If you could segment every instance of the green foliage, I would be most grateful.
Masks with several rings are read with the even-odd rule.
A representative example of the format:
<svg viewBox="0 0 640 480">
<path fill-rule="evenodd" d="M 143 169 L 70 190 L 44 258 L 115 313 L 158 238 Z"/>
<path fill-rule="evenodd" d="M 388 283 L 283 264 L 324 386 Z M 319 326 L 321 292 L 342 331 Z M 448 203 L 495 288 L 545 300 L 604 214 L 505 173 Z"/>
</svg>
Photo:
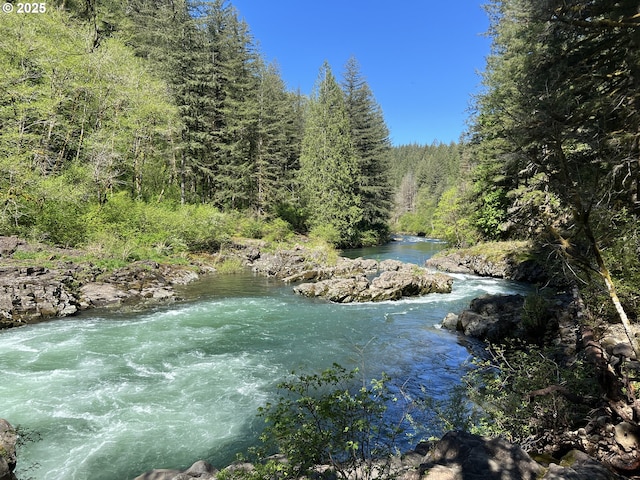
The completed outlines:
<svg viewBox="0 0 640 480">
<path fill-rule="evenodd" d="M 548 325 L 548 320 L 549 316 L 548 311 L 549 303 L 547 299 L 538 292 L 531 292 L 526 296 L 524 301 L 521 319 L 523 326 L 528 333 L 539 337 L 543 336 Z"/>
<path fill-rule="evenodd" d="M 482 233 L 486 239 L 493 240 L 499 240 L 504 234 L 503 226 L 506 220 L 507 216 L 505 205 L 505 193 L 503 189 L 497 188 L 483 193 L 479 195 L 480 207 L 475 215 L 474 224 Z"/>
<path fill-rule="evenodd" d="M 275 449 L 287 458 L 287 462 L 280 466 L 283 479 L 310 475 L 315 465 L 328 464 L 339 478 L 378 478 L 388 473 L 389 462 L 375 463 L 376 458 L 388 458 L 393 451 L 393 432 L 383 425 L 387 402 L 394 400 L 387 385 L 389 379 L 385 376 L 368 384 L 357 378 L 357 370 L 348 371 L 336 364 L 332 368 L 315 375 L 301 375 L 290 381 L 283 382 L 279 387 L 283 394 L 276 403 L 269 404 L 259 411 L 267 423 L 262 439 L 267 450 Z"/>
<path fill-rule="evenodd" d="M 242 272 L 244 270 L 244 266 L 242 260 L 236 257 L 228 257 L 230 258 L 225 258 L 215 266 L 217 273 L 224 274 L 233 274 Z"/>
<path fill-rule="evenodd" d="M 638 286 L 634 270 L 608 266 L 624 264 L 617 255 L 631 259 L 631 265 L 637 265 L 637 252 L 628 255 L 612 233 L 620 227 L 614 219 L 638 213 L 640 143 L 637 134 L 640 121 L 639 61 L 637 8 L 632 3 L 595 0 L 589 3 L 579 0 L 554 0 L 541 4 L 532 0 L 495 0 L 488 4 L 492 48 L 483 78 L 484 90 L 477 98 L 468 151 L 476 160 L 474 205 L 478 213 L 477 226 L 487 235 L 494 238 L 502 231 L 511 238 L 532 238 L 554 250 L 555 257 L 564 261 L 565 271 L 595 289 L 607 288 L 609 298 L 630 339 L 632 335 L 625 310 L 633 311 L 635 300 L 623 305 L 617 304 L 616 291 L 619 285 L 628 294 L 626 275 L 634 278 L 628 284 Z M 639 223 L 634 222 L 634 227 L 624 228 L 624 236 L 633 242 Z"/>
<path fill-rule="evenodd" d="M 286 221 L 280 218 L 276 218 L 268 223 L 267 224 L 264 229 L 264 235 L 265 240 L 275 242 L 284 242 L 294 237 L 291 225 Z"/>
<path fill-rule="evenodd" d="M 337 228 L 334 225 L 328 224 L 314 226 L 310 231 L 309 235 L 311 239 L 315 240 L 319 240 L 326 243 L 330 245 L 339 245 L 341 241 L 341 235 Z"/>
<path fill-rule="evenodd" d="M 183 206 L 167 203 L 150 204 L 142 201 L 132 199 L 125 191 L 108 199 L 105 204 L 94 206 L 88 213 L 86 218 L 91 234 L 88 241 L 90 249 L 97 252 L 101 251 L 105 254 L 112 252 L 123 259 L 153 258 L 167 254 L 177 254 L 190 251 L 212 251 L 229 241 L 234 227 L 232 219 L 211 206 L 201 205 L 187 205 Z"/>
<path fill-rule="evenodd" d="M 455 246 L 466 246 L 477 242 L 479 238 L 475 229 L 472 224 L 469 206 L 458 187 L 452 187 L 443 193 L 438 204 L 434 214 L 433 225 L 433 231 L 437 233 L 438 238 L 446 240 L 451 244 Z"/>
<path fill-rule="evenodd" d="M 559 432 L 575 429 L 588 415 L 589 407 L 573 403 L 557 391 L 549 391 L 546 395 L 532 396 L 532 392 L 551 386 L 562 386 L 577 397 L 586 398 L 597 396 L 599 389 L 591 363 L 577 360 L 570 365 L 562 365 L 551 349 L 527 344 L 516 346 L 492 346 L 487 349 L 489 358 L 476 360 L 474 369 L 465 376 L 468 397 L 474 403 L 479 421 L 471 427 L 471 431 L 482 435 L 503 436 L 512 442 L 533 448 L 535 441 L 545 437 L 546 433 Z"/>
<path fill-rule="evenodd" d="M 395 147 L 391 150 L 390 173 L 395 189 L 394 209 L 392 220 L 392 231 L 417 234 L 419 233 L 441 238 L 445 235 L 434 222 L 437 206 L 444 192 L 456 185 L 460 185 L 462 180 L 460 147 L 455 142 L 448 145 L 435 143 L 431 145 L 418 145 L 414 144 Z"/>
<path fill-rule="evenodd" d="M 335 246 L 348 246 L 356 244 L 358 223 L 362 220 L 362 208 L 358 188 L 358 158 L 354 149 L 351 134 L 351 128 L 343 94 L 334 77 L 328 64 L 324 64 L 321 70 L 314 94 L 309 106 L 300 160 L 299 182 L 303 186 L 304 200 L 309 212 L 309 225 L 311 230 L 319 228 L 323 230 L 322 238 L 328 241 L 335 242 Z"/>
</svg>

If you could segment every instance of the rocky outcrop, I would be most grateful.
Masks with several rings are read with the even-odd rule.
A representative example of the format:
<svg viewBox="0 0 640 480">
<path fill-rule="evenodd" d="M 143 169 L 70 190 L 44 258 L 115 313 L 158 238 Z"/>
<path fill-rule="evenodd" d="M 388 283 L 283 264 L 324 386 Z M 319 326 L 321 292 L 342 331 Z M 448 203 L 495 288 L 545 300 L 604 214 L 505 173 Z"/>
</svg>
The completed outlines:
<svg viewBox="0 0 640 480">
<path fill-rule="evenodd" d="M 365 276 L 360 276 L 348 278 L 339 278 L 312 283 L 304 283 L 293 288 L 299 294 L 310 297 L 320 297 L 336 303 L 363 302 L 372 302 L 392 300 L 397 300 L 405 297 L 422 295 L 430 293 L 450 293 L 452 286 L 452 278 L 441 274 L 431 274 L 423 269 L 412 270 L 407 269 L 400 271 L 385 271 L 371 281 Z"/>
<path fill-rule="evenodd" d="M 52 270 L 42 267 L 0 267 L 0 326 L 15 326 L 50 317 L 73 315 L 80 309 L 80 303 L 74 283 L 74 272 L 66 269 Z"/>
<path fill-rule="evenodd" d="M 135 478 L 134 480 L 188 480 L 193 479 L 208 480 L 215 479 L 218 472 L 219 471 L 203 460 L 195 462 L 192 466 L 185 470 L 157 469 L 147 472 Z"/>
<path fill-rule="evenodd" d="M 509 336 L 516 336 L 521 324 L 522 309 L 524 304 L 524 297 L 520 295 L 485 295 L 471 301 L 469 308 L 458 315 L 448 314 L 443 321 L 442 326 L 448 329 L 458 331 L 465 335 L 482 340 L 487 340 L 493 342 L 500 341 Z"/>
<path fill-rule="evenodd" d="M 116 305 L 135 302 L 163 302 L 175 300 L 177 296 L 174 286 L 188 283 L 198 278 L 198 273 L 191 268 L 181 266 L 161 265 L 154 262 L 136 262 L 107 274 L 101 269 L 89 264 L 76 264 L 68 262 L 59 262 L 52 267 L 38 266 L 23 266 L 17 261 L 12 262 L 11 255 L 25 243 L 11 237 L 0 237 L 0 254 L 5 265 L 0 267 L 0 328 L 12 327 L 40 321 L 48 318 L 69 316 L 89 308 Z"/>
<path fill-rule="evenodd" d="M 11 426 L 9 422 L 4 419 L 0 419 L 0 480 L 17 480 L 13 473 L 16 467 L 16 454 L 17 434 L 15 429 Z"/>
<path fill-rule="evenodd" d="M 458 314 L 449 313 L 442 321 L 443 328 L 459 332 L 467 336 L 493 343 L 501 343 L 508 339 L 519 339 L 537 343 L 544 341 L 557 347 L 558 351 L 563 351 L 565 358 L 575 354 L 578 342 L 578 327 L 576 321 L 579 306 L 576 298 L 570 293 L 561 293 L 544 297 L 540 294 L 532 294 L 537 301 L 534 305 L 535 311 L 531 312 L 531 305 L 525 308 L 526 297 L 519 295 L 485 295 L 471 301 L 469 307 Z"/>
<path fill-rule="evenodd" d="M 370 259 L 351 259 L 340 256 L 330 259 L 325 251 L 306 248 L 298 244 L 293 249 L 281 250 L 274 253 L 262 253 L 254 247 L 246 250 L 243 256 L 253 271 L 259 274 L 280 279 L 287 283 L 292 283 L 302 281 L 320 281 L 340 277 L 372 274 L 378 270 L 378 262 Z"/>
<path fill-rule="evenodd" d="M 501 438 L 491 438 L 481 437 L 464 432 L 454 431 L 446 434 L 441 440 L 431 445 L 422 444 L 422 448 L 429 450 L 420 466 L 421 480 L 574 480 L 620 480 L 624 478 L 582 452 L 575 450 L 571 451 L 558 460 L 542 465 L 530 457 L 525 451 Z"/>
<path fill-rule="evenodd" d="M 276 277 L 287 283 L 305 282 L 293 287 L 296 293 L 309 297 L 317 297 L 338 303 L 365 302 L 392 300 L 431 293 L 447 293 L 451 291 L 453 278 L 442 274 L 433 274 L 426 269 L 394 260 L 377 261 L 372 259 L 338 257 L 330 259 L 325 251 L 311 249 L 298 245 L 291 249 L 270 253 L 262 253 L 253 245 L 243 250 L 239 250 L 241 256 L 254 272 L 267 276 Z"/>
<path fill-rule="evenodd" d="M 175 285 L 183 285 L 198 279 L 198 274 L 194 271 L 184 267 L 176 267 L 159 264 L 155 262 L 136 262 L 128 266 L 117 270 L 105 277 L 84 283 L 79 289 L 80 308 L 85 308 L 107 306 L 135 302 L 148 302 L 171 301 L 176 299 Z"/>
<path fill-rule="evenodd" d="M 425 266 L 449 273 L 469 274 L 488 277 L 501 278 L 540 284 L 547 284 L 555 279 L 550 279 L 548 273 L 540 262 L 533 258 L 529 258 L 522 251 L 530 248 L 519 244 L 510 248 L 500 243 L 488 244 L 484 249 L 491 253 L 481 253 L 473 249 L 446 251 L 436 254 L 425 262 Z"/>
</svg>

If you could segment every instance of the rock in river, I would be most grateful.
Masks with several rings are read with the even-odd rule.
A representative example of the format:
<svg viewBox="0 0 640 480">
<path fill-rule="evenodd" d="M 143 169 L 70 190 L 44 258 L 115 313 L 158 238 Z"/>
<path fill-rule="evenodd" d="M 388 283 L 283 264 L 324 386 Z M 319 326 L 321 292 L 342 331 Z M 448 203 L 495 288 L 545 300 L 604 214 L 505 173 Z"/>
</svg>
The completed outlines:
<svg viewBox="0 0 640 480">
<path fill-rule="evenodd" d="M 451 293 L 453 278 L 442 274 L 432 274 L 428 270 L 412 265 L 406 265 L 398 270 L 384 271 L 370 281 L 364 274 L 345 278 L 334 278 L 313 283 L 304 283 L 293 288 L 299 294 L 310 297 L 321 297 L 336 303 L 363 302 L 397 300 L 404 297 L 415 296 L 431 293 Z"/>
</svg>

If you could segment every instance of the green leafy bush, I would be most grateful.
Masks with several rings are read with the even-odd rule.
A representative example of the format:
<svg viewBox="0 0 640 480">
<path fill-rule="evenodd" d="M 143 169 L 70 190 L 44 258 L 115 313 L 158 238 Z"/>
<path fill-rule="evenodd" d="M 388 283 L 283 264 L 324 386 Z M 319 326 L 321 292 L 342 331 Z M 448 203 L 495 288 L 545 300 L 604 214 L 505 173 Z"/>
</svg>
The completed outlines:
<svg viewBox="0 0 640 480">
<path fill-rule="evenodd" d="M 264 238 L 269 241 L 283 242 L 289 240 L 293 235 L 293 231 L 291 225 L 286 221 L 280 218 L 276 218 L 267 224 L 264 229 Z"/>
<path fill-rule="evenodd" d="M 526 446 L 532 445 L 549 433 L 573 429 L 587 418 L 589 407 L 571 402 L 562 394 L 562 388 L 583 399 L 596 395 L 599 391 L 595 373 L 591 364 L 577 360 L 570 365 L 562 365 L 555 352 L 550 349 L 528 344 L 525 345 L 492 346 L 487 349 L 489 358 L 477 360 L 474 369 L 464 377 L 468 397 L 474 404 L 474 424 L 471 428 L 472 433 L 493 436 L 503 436 L 512 442 Z M 533 394 L 551 386 L 562 386 L 561 390 L 553 388 L 544 394 Z"/>
<path fill-rule="evenodd" d="M 259 411 L 267 424 L 262 439 L 265 449 L 261 452 L 264 457 L 268 451 L 278 451 L 288 460 L 279 467 L 283 478 L 296 478 L 310 474 L 317 465 L 329 465 L 335 474 L 344 479 L 381 477 L 388 473 L 390 457 L 394 450 L 394 436 L 397 432 L 384 426 L 385 414 L 388 402 L 393 401 L 388 385 L 388 376 L 368 383 L 357 379 L 358 370 L 348 371 L 335 363 L 332 368 L 315 375 L 301 375 L 294 379 L 280 384 L 279 388 L 283 393 L 276 403 L 267 405 Z"/>
</svg>

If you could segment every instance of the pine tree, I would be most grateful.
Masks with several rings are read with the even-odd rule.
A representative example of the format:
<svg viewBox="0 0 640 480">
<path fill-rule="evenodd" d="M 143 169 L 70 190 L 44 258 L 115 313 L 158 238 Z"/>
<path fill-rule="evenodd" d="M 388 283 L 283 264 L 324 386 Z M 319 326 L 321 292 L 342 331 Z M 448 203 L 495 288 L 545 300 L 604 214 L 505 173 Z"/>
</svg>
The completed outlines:
<svg viewBox="0 0 640 480">
<path fill-rule="evenodd" d="M 260 214 L 275 213 L 278 207 L 292 202 L 294 177 L 298 167 L 300 141 L 299 128 L 295 121 L 297 116 L 293 96 L 287 92 L 276 65 L 270 65 L 260 68 L 260 80 L 257 92 L 258 110 L 253 149 L 254 157 L 253 170 L 254 206 Z"/>
<path fill-rule="evenodd" d="M 310 102 L 300 160 L 300 181 L 303 187 L 305 202 L 309 211 L 309 224 L 312 230 L 339 246 L 355 245 L 358 241 L 358 225 L 362 220 L 361 200 L 358 194 L 358 184 L 359 170 L 358 160 L 351 138 L 351 128 L 343 94 L 328 64 L 326 62 L 321 69 L 315 90 Z"/>
<path fill-rule="evenodd" d="M 392 191 L 389 178 L 389 163 L 390 146 L 389 133 L 382 114 L 380 107 L 376 102 L 368 85 L 362 76 L 356 59 L 352 56 L 347 63 L 343 84 L 343 90 L 345 95 L 347 112 L 351 128 L 351 135 L 354 147 L 358 160 L 358 194 L 361 200 L 362 212 L 361 231 L 373 229 L 382 232 L 386 232 L 392 203 Z"/>
<path fill-rule="evenodd" d="M 213 148 L 210 154 L 208 167 L 213 173 L 211 177 L 211 199 L 221 207 L 242 209 L 252 205 L 253 138 L 255 133 L 258 106 L 256 96 L 258 85 L 258 58 L 246 23 L 238 19 L 237 12 L 223 0 L 217 0 L 210 5 L 204 24 L 210 47 L 209 55 L 212 63 L 215 86 L 213 94 L 214 111 L 210 129 L 215 138 Z"/>
</svg>

